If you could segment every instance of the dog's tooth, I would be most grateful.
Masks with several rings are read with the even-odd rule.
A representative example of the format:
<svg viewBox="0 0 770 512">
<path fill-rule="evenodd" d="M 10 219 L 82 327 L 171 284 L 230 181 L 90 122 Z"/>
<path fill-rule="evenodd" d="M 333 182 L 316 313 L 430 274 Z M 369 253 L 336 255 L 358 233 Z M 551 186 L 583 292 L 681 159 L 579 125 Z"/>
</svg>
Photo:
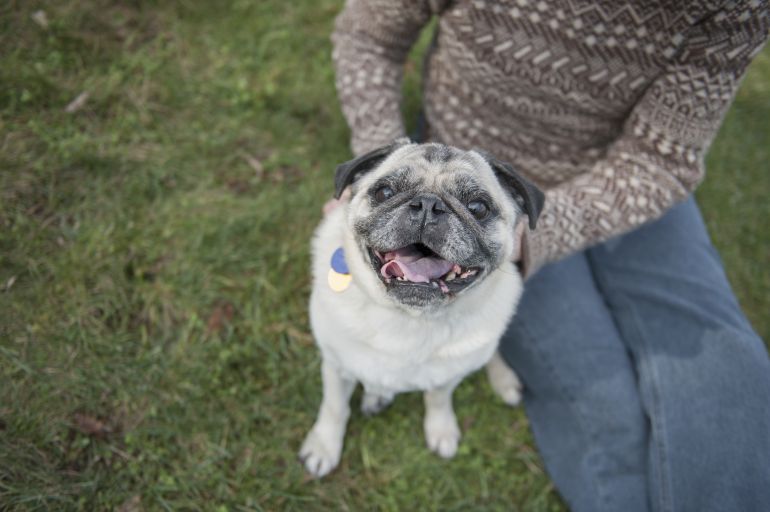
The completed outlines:
<svg viewBox="0 0 770 512">
<path fill-rule="evenodd" d="M 450 271 L 446 276 L 444 280 L 448 282 L 453 280 L 456 278 L 456 274 L 454 271 Z"/>
<path fill-rule="evenodd" d="M 468 271 L 470 276 L 475 275 L 476 275 L 478 271 L 477 269 L 473 269 Z"/>
<path fill-rule="evenodd" d="M 430 281 L 431 286 L 435 288 L 438 288 L 439 286 L 439 284 L 435 281 Z"/>
</svg>

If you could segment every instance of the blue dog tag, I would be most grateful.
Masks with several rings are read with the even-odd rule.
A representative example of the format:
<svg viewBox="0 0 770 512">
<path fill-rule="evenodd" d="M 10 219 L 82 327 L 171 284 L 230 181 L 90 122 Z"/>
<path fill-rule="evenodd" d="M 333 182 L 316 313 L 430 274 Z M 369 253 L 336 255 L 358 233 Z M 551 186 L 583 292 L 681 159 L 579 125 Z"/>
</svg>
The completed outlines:
<svg viewBox="0 0 770 512">
<path fill-rule="evenodd" d="M 349 274 L 349 269 L 346 262 L 343 248 L 339 247 L 333 254 L 331 260 L 331 266 L 333 270 L 337 273 L 342 274 Z"/>
</svg>

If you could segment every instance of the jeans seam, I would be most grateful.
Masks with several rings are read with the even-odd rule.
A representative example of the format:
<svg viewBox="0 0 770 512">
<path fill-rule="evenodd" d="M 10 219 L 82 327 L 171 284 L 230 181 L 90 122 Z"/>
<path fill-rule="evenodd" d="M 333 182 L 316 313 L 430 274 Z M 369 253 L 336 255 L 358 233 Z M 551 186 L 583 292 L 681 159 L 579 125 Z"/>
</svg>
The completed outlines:
<svg viewBox="0 0 770 512">
<path fill-rule="evenodd" d="M 632 306 L 632 302 L 625 294 L 615 291 L 614 294 L 616 298 L 613 302 L 613 307 L 617 312 L 618 306 L 626 312 L 631 322 L 622 324 L 628 326 L 634 333 L 628 333 L 621 331 L 621 336 L 629 334 L 637 339 L 636 345 L 643 357 L 638 359 L 638 373 L 644 370 L 648 377 L 647 381 L 651 396 L 652 414 L 648 414 L 653 427 L 652 432 L 659 435 L 651 435 L 651 442 L 654 447 L 653 452 L 658 465 L 659 507 L 660 512 L 673 511 L 673 500 L 670 485 L 670 470 L 668 462 L 665 432 L 665 423 L 663 414 L 659 378 L 654 365 L 650 363 L 648 345 L 640 327 L 641 320 Z M 606 284 L 606 280 L 592 260 L 590 253 L 588 255 L 594 277 L 601 287 L 602 294 L 606 294 L 609 288 Z M 628 347 L 631 352 L 635 352 L 632 348 Z"/>
<path fill-rule="evenodd" d="M 544 364 L 552 378 L 557 384 L 562 393 L 567 397 L 569 406 L 578 422 L 580 428 L 588 437 L 593 444 L 597 441 L 597 436 L 588 428 L 582 414 L 577 407 L 575 407 L 573 395 L 559 377 L 559 375 L 551 363 L 549 358 L 544 355 L 540 349 L 535 337 L 523 321 L 519 326 L 520 329 L 528 339 L 529 343 L 527 344 Z M 593 476 L 594 484 L 598 501 L 603 505 L 606 501 L 607 495 L 601 483 L 601 478 L 593 471 Z"/>
</svg>

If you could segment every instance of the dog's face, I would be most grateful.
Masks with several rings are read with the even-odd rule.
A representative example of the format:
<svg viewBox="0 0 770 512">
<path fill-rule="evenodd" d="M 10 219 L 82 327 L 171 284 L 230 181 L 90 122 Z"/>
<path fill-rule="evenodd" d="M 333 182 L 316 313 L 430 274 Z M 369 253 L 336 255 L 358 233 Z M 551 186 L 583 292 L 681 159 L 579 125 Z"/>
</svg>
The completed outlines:
<svg viewBox="0 0 770 512">
<path fill-rule="evenodd" d="M 432 309 L 456 299 L 469 289 L 480 284 L 491 272 L 510 259 L 515 245 L 515 225 L 526 213 L 532 228 L 543 202 L 543 194 L 506 165 L 476 151 L 465 151 L 439 144 L 413 144 L 400 140 L 390 146 L 377 150 L 338 167 L 335 179 L 338 197 L 344 187 L 352 184 L 350 204 L 347 210 L 347 222 L 361 256 L 377 280 L 367 279 L 371 293 L 385 294 L 399 305 L 415 309 Z"/>
</svg>

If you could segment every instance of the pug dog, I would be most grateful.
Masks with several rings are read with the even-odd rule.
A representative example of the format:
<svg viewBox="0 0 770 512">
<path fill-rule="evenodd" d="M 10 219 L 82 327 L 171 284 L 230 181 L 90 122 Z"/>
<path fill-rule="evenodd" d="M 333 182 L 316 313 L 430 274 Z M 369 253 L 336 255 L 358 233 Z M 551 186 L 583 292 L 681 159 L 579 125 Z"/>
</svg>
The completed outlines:
<svg viewBox="0 0 770 512">
<path fill-rule="evenodd" d="M 424 391 L 424 433 L 429 448 L 446 459 L 455 455 L 461 434 L 452 406 L 452 391 L 466 375 L 486 365 L 492 388 L 511 406 L 520 400 L 521 383 L 497 353 L 498 342 L 513 314 L 522 291 L 522 280 L 512 259 L 519 237 L 515 234 L 526 218 L 532 230 L 545 200 L 542 192 L 507 165 L 480 151 L 466 151 L 437 143 L 417 144 L 403 138 L 385 146 L 337 167 L 335 175 L 336 199 L 349 187 L 351 197 L 324 217 L 312 242 L 314 279 L 310 302 L 311 327 L 322 357 L 323 398 L 317 418 L 300 449 L 300 457 L 309 473 L 320 478 L 339 464 L 349 412 L 349 400 L 357 382 L 363 385 L 362 411 L 367 415 L 377 413 L 389 404 L 398 392 Z"/>
</svg>

